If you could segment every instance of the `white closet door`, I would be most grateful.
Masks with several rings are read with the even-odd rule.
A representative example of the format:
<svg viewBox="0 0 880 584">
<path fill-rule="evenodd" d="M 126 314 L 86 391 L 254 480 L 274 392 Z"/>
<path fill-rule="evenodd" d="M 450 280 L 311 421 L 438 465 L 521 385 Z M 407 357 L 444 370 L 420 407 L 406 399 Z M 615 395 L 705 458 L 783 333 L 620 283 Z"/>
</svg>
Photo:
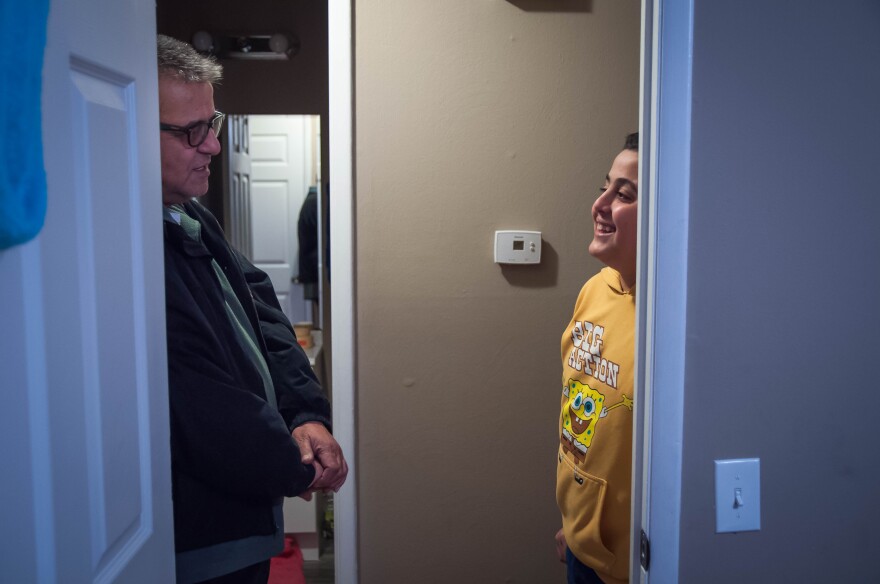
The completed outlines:
<svg viewBox="0 0 880 584">
<path fill-rule="evenodd" d="M 298 251 L 297 222 L 301 206 L 312 183 L 312 138 L 309 134 L 308 116 L 260 116 L 250 116 L 252 258 L 255 264 L 269 275 L 283 309 L 293 323 L 310 319 L 303 296 L 302 287 L 291 281 L 298 274 Z"/>
</svg>

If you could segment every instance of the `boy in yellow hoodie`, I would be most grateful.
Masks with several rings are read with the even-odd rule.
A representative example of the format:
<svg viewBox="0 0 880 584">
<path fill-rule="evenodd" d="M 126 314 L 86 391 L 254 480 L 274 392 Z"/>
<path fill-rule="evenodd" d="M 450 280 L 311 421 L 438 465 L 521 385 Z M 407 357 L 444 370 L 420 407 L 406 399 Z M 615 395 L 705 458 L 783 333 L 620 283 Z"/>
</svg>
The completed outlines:
<svg viewBox="0 0 880 584">
<path fill-rule="evenodd" d="M 638 137 L 637 133 L 627 136 L 624 148 L 616 157 L 592 208 L 594 235 L 588 252 L 607 266 L 586 283 L 579 294 L 571 321 L 563 334 L 561 344 L 563 369 L 556 493 L 557 503 L 562 515 L 562 528 L 556 536 L 558 555 L 567 564 L 568 584 L 622 584 L 629 581 L 633 380 L 638 194 Z"/>
</svg>

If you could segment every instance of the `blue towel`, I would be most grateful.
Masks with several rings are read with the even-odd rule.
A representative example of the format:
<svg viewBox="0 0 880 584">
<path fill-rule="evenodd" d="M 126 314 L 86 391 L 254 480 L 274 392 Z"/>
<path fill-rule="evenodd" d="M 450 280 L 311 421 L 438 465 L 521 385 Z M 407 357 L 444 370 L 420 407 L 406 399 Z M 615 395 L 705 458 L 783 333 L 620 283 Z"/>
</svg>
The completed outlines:
<svg viewBox="0 0 880 584">
<path fill-rule="evenodd" d="M 49 0 L 0 0 L 0 70 L 0 187 L 0 249 L 23 243 L 34 237 L 42 228 L 46 210 L 46 180 L 43 161 L 41 110 L 42 69 L 49 4 Z"/>
</svg>

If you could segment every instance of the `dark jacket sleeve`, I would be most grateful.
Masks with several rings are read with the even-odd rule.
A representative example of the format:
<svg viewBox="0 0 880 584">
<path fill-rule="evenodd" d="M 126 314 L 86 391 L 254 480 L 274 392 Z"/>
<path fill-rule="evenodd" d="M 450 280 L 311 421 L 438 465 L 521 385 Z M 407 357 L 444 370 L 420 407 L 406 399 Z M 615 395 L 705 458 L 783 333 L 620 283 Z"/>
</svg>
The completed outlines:
<svg viewBox="0 0 880 584">
<path fill-rule="evenodd" d="M 282 419 L 263 399 L 234 385 L 232 380 L 209 360 L 198 359 L 196 355 L 181 354 L 178 346 L 178 354 L 169 360 L 170 405 L 174 463 L 189 475 L 218 490 L 251 499 L 273 500 L 283 496 L 295 496 L 305 491 L 314 477 L 314 468 L 300 463 L 300 452 Z"/>
<path fill-rule="evenodd" d="M 267 360 L 274 386 L 280 413 L 291 430 L 304 423 L 312 421 L 320 422 L 332 431 L 330 403 L 315 375 L 303 349 L 298 343 L 292 326 L 280 307 L 271 281 L 268 275 L 251 264 L 244 256 L 237 254 L 238 260 L 252 294 L 262 334 L 265 340 L 268 356 Z"/>
</svg>

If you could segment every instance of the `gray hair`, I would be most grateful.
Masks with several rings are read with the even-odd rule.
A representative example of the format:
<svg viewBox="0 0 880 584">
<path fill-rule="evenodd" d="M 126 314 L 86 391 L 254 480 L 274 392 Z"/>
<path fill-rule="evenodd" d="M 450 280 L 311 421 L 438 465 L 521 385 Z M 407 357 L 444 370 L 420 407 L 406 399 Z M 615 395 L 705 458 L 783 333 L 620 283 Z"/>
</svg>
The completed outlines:
<svg viewBox="0 0 880 584">
<path fill-rule="evenodd" d="M 165 77 L 176 78 L 184 81 L 197 83 L 204 82 L 215 84 L 222 80 L 222 66 L 212 57 L 200 54 L 189 44 L 161 34 L 157 38 L 158 60 L 158 69 L 160 78 Z"/>
</svg>

